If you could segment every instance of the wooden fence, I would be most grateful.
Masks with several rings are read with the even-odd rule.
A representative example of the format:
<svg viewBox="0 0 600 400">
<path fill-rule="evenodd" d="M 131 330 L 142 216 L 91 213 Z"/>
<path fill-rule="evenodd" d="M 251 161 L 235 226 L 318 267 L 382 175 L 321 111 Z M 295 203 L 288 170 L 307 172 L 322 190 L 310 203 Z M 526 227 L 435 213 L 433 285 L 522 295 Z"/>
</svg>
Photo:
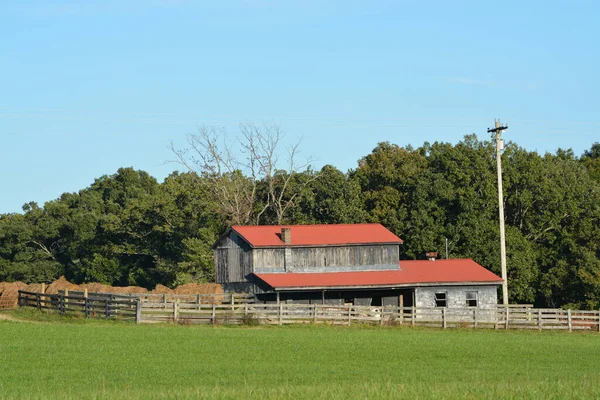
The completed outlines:
<svg viewBox="0 0 600 400">
<path fill-rule="evenodd" d="M 33 307 L 43 310 L 54 310 L 63 314 L 72 313 L 90 317 L 134 320 L 138 323 L 171 322 L 186 324 L 274 324 L 279 325 L 297 323 L 325 323 L 337 325 L 349 325 L 360 323 L 383 325 L 401 325 L 437 327 L 441 328 L 460 327 L 507 329 L 533 329 L 589 330 L 600 331 L 600 311 L 541 309 L 528 307 L 500 306 L 488 309 L 476 308 L 426 308 L 406 307 L 340 306 L 323 304 L 250 304 L 248 296 L 238 298 L 230 295 L 169 295 L 177 297 L 168 298 L 158 295 L 142 298 L 130 295 L 80 292 L 65 292 L 57 294 L 48 294 L 19 291 L 18 305 L 22 307 Z"/>
<path fill-rule="evenodd" d="M 136 299 L 123 298 L 116 296 L 96 296 L 95 292 L 87 295 L 69 293 L 49 294 L 31 292 L 23 291 L 19 291 L 18 304 L 21 307 L 34 307 L 40 310 L 52 310 L 57 311 L 62 314 L 76 314 L 83 315 L 87 318 L 112 318 L 139 321 L 140 302 Z"/>
<path fill-rule="evenodd" d="M 105 293 L 81 291 L 68 291 L 67 294 L 84 296 L 86 295 L 104 298 L 138 299 L 142 302 L 161 303 L 168 303 L 173 302 L 201 304 L 233 304 L 254 303 L 254 295 L 232 293 L 210 294 L 169 294 L 139 293 L 128 294 L 120 293 Z M 59 291 L 60 294 L 66 294 L 65 291 Z"/>
<path fill-rule="evenodd" d="M 182 303 L 176 302 L 158 303 L 140 302 L 139 323 L 170 322 L 189 324 L 199 323 L 210 324 L 228 323 L 233 324 L 251 323 L 262 324 L 323 323 L 342 325 L 350 325 L 354 323 L 364 323 L 382 325 L 404 325 L 438 327 L 442 328 L 457 327 L 491 328 L 500 329 L 538 329 L 591 330 L 600 331 L 600 311 L 594 311 L 501 307 L 489 309 L 471 308 L 433 308 L 346 306 L 289 304 L 202 304 Z"/>
</svg>

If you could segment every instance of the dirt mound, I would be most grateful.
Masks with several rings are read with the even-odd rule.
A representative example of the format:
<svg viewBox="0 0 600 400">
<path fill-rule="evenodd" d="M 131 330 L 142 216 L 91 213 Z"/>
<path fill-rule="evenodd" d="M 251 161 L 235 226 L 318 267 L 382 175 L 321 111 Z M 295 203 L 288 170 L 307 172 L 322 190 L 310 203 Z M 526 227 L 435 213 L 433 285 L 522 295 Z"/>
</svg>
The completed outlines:
<svg viewBox="0 0 600 400">
<path fill-rule="evenodd" d="M 48 294 L 57 294 L 61 291 L 66 290 L 82 290 L 79 286 L 70 282 L 62 275 L 59 279 L 53 282 L 47 287 L 46 292 Z"/>
<path fill-rule="evenodd" d="M 0 297 L 0 308 L 9 308 L 16 307 L 18 303 L 18 290 L 26 290 L 27 284 L 20 282 L 15 282 L 13 283 L 5 283 L 4 288 Z"/>
<path fill-rule="evenodd" d="M 149 292 L 152 294 L 172 294 L 174 293 L 173 289 L 171 289 L 163 285 L 157 283 L 156 288 Z"/>
</svg>

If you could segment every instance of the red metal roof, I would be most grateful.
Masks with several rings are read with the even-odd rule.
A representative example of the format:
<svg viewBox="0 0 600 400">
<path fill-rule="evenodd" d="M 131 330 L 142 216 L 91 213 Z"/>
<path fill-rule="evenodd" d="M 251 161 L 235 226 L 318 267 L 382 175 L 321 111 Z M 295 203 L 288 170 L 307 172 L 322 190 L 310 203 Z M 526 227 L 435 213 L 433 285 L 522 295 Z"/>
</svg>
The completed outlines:
<svg viewBox="0 0 600 400">
<path fill-rule="evenodd" d="M 502 279 L 496 275 L 470 259 L 431 260 L 415 260 L 400 261 L 400 269 L 394 270 L 314 273 L 290 273 L 268 274 L 259 273 L 255 275 L 275 289 L 298 288 L 322 288 L 376 286 L 374 287 L 405 286 L 416 284 L 444 284 L 479 283 L 502 284 Z"/>
<path fill-rule="evenodd" d="M 281 239 L 281 228 L 291 228 L 291 246 L 317 246 L 355 244 L 371 244 L 394 243 L 401 244 L 403 241 L 393 233 L 380 224 L 331 224 L 327 225 L 282 225 L 260 226 L 235 226 L 231 228 L 246 240 L 252 247 L 280 247 L 285 245 Z"/>
</svg>

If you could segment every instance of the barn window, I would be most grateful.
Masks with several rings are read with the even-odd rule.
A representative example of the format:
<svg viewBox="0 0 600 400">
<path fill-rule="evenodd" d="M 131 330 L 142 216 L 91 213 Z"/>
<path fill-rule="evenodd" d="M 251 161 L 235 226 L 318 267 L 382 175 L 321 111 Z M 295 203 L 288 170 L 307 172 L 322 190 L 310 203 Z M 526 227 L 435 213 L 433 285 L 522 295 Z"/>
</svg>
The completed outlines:
<svg viewBox="0 0 600 400">
<path fill-rule="evenodd" d="M 474 291 L 467 291 L 466 294 L 466 306 L 469 307 L 477 307 L 478 305 L 478 293 Z"/>
<path fill-rule="evenodd" d="M 436 292 L 435 295 L 435 299 L 436 307 L 447 307 L 447 292 Z"/>
</svg>

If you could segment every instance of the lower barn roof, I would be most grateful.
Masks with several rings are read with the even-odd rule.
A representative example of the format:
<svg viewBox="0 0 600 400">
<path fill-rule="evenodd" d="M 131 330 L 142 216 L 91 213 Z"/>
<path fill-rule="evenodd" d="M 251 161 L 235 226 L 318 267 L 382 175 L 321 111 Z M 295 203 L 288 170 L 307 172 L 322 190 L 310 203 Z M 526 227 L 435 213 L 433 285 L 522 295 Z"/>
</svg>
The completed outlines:
<svg viewBox="0 0 600 400">
<path fill-rule="evenodd" d="M 400 261 L 400 269 L 390 270 L 307 273 L 259 273 L 255 275 L 275 290 L 296 290 L 340 288 L 379 288 L 409 286 L 442 285 L 477 284 L 500 284 L 504 281 L 496 275 L 470 259 L 430 260 L 412 260 Z"/>
</svg>

